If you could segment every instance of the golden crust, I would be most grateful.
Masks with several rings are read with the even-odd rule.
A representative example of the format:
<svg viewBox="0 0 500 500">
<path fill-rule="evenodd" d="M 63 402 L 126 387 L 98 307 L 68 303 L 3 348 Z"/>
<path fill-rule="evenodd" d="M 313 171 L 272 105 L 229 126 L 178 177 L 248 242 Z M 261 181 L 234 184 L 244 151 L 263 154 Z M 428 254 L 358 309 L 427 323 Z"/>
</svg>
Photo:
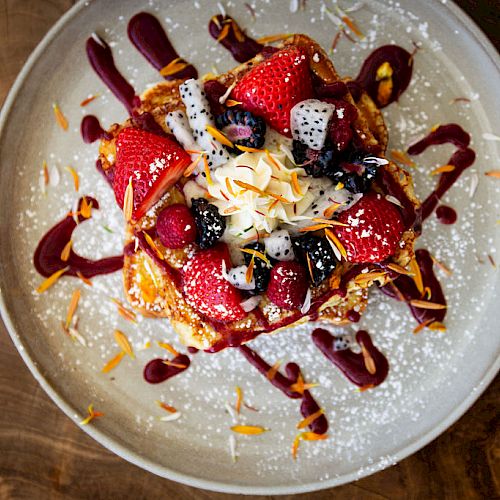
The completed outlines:
<svg viewBox="0 0 500 500">
<path fill-rule="evenodd" d="M 132 307 L 143 315 L 160 318 L 168 317 L 183 343 L 205 350 L 222 341 L 224 336 L 205 320 L 187 303 L 175 282 L 145 251 L 138 247 L 134 251 L 126 253 L 123 274 L 125 293 Z M 358 284 L 352 279 L 347 285 L 346 297 L 335 295 L 323 303 L 314 318 L 307 315 L 285 326 L 287 327 L 313 320 L 327 321 L 339 325 L 348 323 L 347 312 L 353 309 L 362 313 L 366 307 L 368 290 L 374 281 Z M 141 110 L 152 114 L 156 122 L 166 131 L 165 116 L 170 111 L 184 109 L 178 87 L 181 81 L 160 82 L 143 93 Z M 365 94 L 357 105 L 359 113 L 354 126 L 367 147 L 377 147 L 378 143 L 385 150 L 387 143 L 387 131 L 381 114 L 369 97 Z M 329 84 L 340 80 L 329 58 L 318 44 L 305 35 L 294 35 L 283 42 L 282 46 L 300 45 L 309 52 L 312 71 Z M 155 225 L 155 212 L 172 203 L 185 203 L 184 196 L 176 188 L 172 188 L 157 205 L 152 213 L 147 214 L 134 226 L 126 227 L 127 243 L 132 243 L 134 233 Z M 265 296 L 258 307 L 269 323 L 271 332 L 280 330 L 284 320 L 294 314 L 270 303 Z M 116 136 L 123 127 L 131 124 L 130 120 L 122 126 L 114 125 L 110 130 L 113 139 L 101 141 L 99 158 L 104 169 L 110 168 L 114 162 Z M 393 258 L 394 262 L 405 267 L 413 257 L 415 234 L 410 230 L 403 234 L 401 244 Z M 401 186 L 411 201 L 418 207 L 419 203 L 414 194 L 411 177 L 393 162 L 385 167 Z M 227 86 L 238 80 L 254 66 L 264 59 L 259 55 L 253 59 L 216 78 L 220 82 Z M 160 240 L 155 238 L 155 244 L 171 266 L 179 270 L 187 260 L 192 249 L 173 251 L 162 246 Z M 338 288 L 340 277 L 352 266 L 345 263 L 338 267 L 329 279 L 313 291 L 313 299 L 328 290 Z M 250 313 L 246 319 L 224 326 L 235 332 L 260 332 L 262 328 L 254 313 Z M 390 280 L 386 275 L 376 279 L 381 285 Z M 349 94 L 347 100 L 356 105 Z"/>
</svg>

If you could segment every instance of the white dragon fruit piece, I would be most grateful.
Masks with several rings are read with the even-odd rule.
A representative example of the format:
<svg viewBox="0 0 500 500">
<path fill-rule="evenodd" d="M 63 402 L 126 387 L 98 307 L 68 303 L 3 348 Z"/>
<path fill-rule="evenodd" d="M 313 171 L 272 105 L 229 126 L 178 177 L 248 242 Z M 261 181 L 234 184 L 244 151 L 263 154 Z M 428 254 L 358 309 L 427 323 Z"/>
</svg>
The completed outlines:
<svg viewBox="0 0 500 500">
<path fill-rule="evenodd" d="M 330 121 L 335 110 L 335 106 L 330 103 L 326 103 L 316 99 L 309 99 L 297 103 L 291 110 L 291 127 L 293 139 L 298 140 L 312 149 L 317 150 L 321 150 L 324 146 L 329 128 Z"/>
<path fill-rule="evenodd" d="M 228 162 L 231 157 L 222 144 L 212 137 L 206 130 L 207 126 L 215 127 L 214 119 L 211 113 L 209 103 L 204 92 L 202 83 L 198 80 L 193 79 L 189 79 L 179 86 L 182 101 L 186 108 L 189 124 L 193 132 L 194 139 L 202 150 L 206 152 L 209 167 L 213 169 Z"/>
<path fill-rule="evenodd" d="M 190 150 L 194 151 L 199 150 L 199 146 L 196 142 L 192 133 L 187 117 L 183 111 L 176 111 L 174 112 L 169 112 L 165 118 L 165 122 L 168 127 L 181 145 L 186 150 Z M 197 154 L 192 154 L 191 157 L 193 161 L 197 158 Z"/>
<path fill-rule="evenodd" d="M 335 336 L 334 343 L 333 342 L 334 349 L 335 351 L 346 350 L 351 346 L 352 342 L 352 336 L 348 334 L 346 335 L 341 335 Z"/>
<path fill-rule="evenodd" d="M 248 283 L 246 279 L 246 274 L 249 266 L 243 265 L 227 270 L 225 269 L 225 265 L 223 264 L 222 274 L 227 281 L 235 287 L 242 290 L 251 290 L 255 289 L 255 280 L 252 276 L 252 280 Z"/>
<path fill-rule="evenodd" d="M 273 231 L 264 241 L 266 252 L 271 258 L 281 261 L 287 261 L 294 260 L 295 257 L 289 232 L 285 229 Z"/>
</svg>

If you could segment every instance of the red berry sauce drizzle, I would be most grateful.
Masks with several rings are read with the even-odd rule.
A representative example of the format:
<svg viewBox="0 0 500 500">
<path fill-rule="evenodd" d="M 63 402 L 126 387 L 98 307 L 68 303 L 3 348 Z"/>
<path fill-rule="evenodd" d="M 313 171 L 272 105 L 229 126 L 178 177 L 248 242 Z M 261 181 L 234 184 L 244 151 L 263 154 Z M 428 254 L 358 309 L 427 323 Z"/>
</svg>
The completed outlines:
<svg viewBox="0 0 500 500">
<path fill-rule="evenodd" d="M 419 324 L 429 324 L 435 321 L 442 322 L 446 314 L 446 309 L 430 309 L 413 306 L 410 301 L 423 299 L 423 291 L 418 289 L 414 279 L 408 276 L 401 275 L 379 289 L 390 297 L 400 301 L 405 301 L 408 305 L 412 314 Z M 429 252 L 424 249 L 419 249 L 415 252 L 415 256 L 422 278 L 422 289 L 428 290 L 427 295 L 433 303 L 446 306 L 446 301 L 440 284 L 433 270 L 433 261 Z"/>
<path fill-rule="evenodd" d="M 422 208 L 422 217 L 424 221 L 434 211 L 443 195 L 447 192 L 465 170 L 472 165 L 475 160 L 475 152 L 468 147 L 470 142 L 470 135 L 466 132 L 457 124 L 446 124 L 438 127 L 425 137 L 411 146 L 408 150 L 409 155 L 417 155 L 423 152 L 429 147 L 433 145 L 439 145 L 449 143 L 455 145 L 457 148 L 447 163 L 455 168 L 451 171 L 441 173 L 437 186 L 426 199 L 423 203 Z"/>
<path fill-rule="evenodd" d="M 101 139 L 106 139 L 108 140 L 112 138 L 101 125 L 97 117 L 93 115 L 86 115 L 82 120 L 80 129 L 83 140 L 87 145 Z"/>
<path fill-rule="evenodd" d="M 221 43 L 226 49 L 230 51 L 234 59 L 241 63 L 245 62 L 253 58 L 263 50 L 264 46 L 244 33 L 236 22 L 230 16 L 217 15 L 212 17 L 209 23 L 208 28 L 210 34 L 213 38 Z"/>
<path fill-rule="evenodd" d="M 436 210 L 436 214 L 437 220 L 443 224 L 449 225 L 455 223 L 457 219 L 457 214 L 455 210 L 451 207 L 444 205 L 439 205 Z"/>
<path fill-rule="evenodd" d="M 330 361 L 353 383 L 358 386 L 364 388 L 374 387 L 382 383 L 388 374 L 389 366 L 387 359 L 373 344 L 370 336 L 366 331 L 362 330 L 358 331 L 356 335 L 356 342 L 362 349 L 361 353 L 356 353 L 349 349 L 336 350 L 334 346 L 335 337 L 330 334 L 326 329 L 316 328 L 311 336 L 314 343 L 326 357 Z"/>
<path fill-rule="evenodd" d="M 179 354 L 171 360 L 165 360 L 160 358 L 152 360 L 146 364 L 143 373 L 144 379 L 151 384 L 155 384 L 163 382 L 185 371 L 190 366 L 190 358 L 184 354 Z"/>
<path fill-rule="evenodd" d="M 398 100 L 401 95 L 407 88 L 411 80 L 413 65 L 413 54 L 396 45 L 385 45 L 372 52 L 364 62 L 362 66 L 359 74 L 355 80 L 347 84 L 355 100 L 359 99 L 361 90 L 365 90 L 372 99 L 377 105 L 377 107 L 382 108 Z M 379 88 L 381 80 L 380 75 L 377 74 L 379 69 L 384 63 L 388 63 L 392 71 L 391 77 L 392 83 L 392 90 L 386 99 L 382 100 L 379 92 Z"/>
<path fill-rule="evenodd" d="M 303 380 L 300 368 L 295 362 L 288 363 L 285 367 L 286 376 L 277 371 L 273 374 L 273 368 L 265 361 L 253 350 L 244 344 L 243 346 L 238 347 L 240 351 L 250 364 L 251 364 L 261 373 L 265 376 L 267 380 L 289 398 L 296 399 L 302 399 L 300 410 L 304 418 L 306 418 L 318 412 L 321 409 L 308 390 L 303 390 L 302 393 L 295 390 L 294 384 L 297 384 L 299 378 Z M 323 413 L 309 424 L 310 431 L 320 434 L 326 433 L 328 429 L 328 421 Z"/>
<path fill-rule="evenodd" d="M 34 258 L 34 265 L 38 272 L 47 278 L 60 269 L 68 268 L 63 275 L 76 276 L 80 273 L 86 278 L 90 278 L 99 275 L 112 273 L 123 268 L 123 255 L 94 260 L 83 258 L 71 249 L 68 260 L 64 262 L 61 258 L 61 254 L 66 244 L 70 241 L 77 224 L 73 215 L 69 213 L 65 218 L 48 231 L 40 241 L 35 251 Z M 93 209 L 99 209 L 98 201 L 93 198 L 86 197 L 87 203 L 91 204 Z M 89 220 L 80 214 L 76 216 L 79 223 Z M 78 205 L 78 211 L 79 213 L 84 198 L 80 198 Z"/>
<path fill-rule="evenodd" d="M 163 77 L 168 80 L 198 78 L 198 73 L 194 66 L 190 64 L 183 65 L 181 59 L 169 40 L 164 30 L 158 20 L 150 14 L 142 12 L 137 14 L 129 21 L 127 30 L 129 38 L 133 44 L 138 50 L 150 63 L 154 67 L 159 71 L 165 68 L 174 61 L 185 67 Z"/>
</svg>

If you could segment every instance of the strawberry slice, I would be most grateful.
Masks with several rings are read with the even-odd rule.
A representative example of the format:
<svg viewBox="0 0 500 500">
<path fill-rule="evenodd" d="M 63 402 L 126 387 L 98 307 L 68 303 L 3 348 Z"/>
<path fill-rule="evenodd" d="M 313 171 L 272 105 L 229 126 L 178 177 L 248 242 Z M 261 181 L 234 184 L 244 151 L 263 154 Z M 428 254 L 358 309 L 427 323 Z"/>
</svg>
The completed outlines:
<svg viewBox="0 0 500 500">
<path fill-rule="evenodd" d="M 401 238 L 404 228 L 401 215 L 396 206 L 385 199 L 382 195 L 371 192 L 363 196 L 354 206 L 339 214 L 338 221 L 350 225 L 347 227 L 335 226 L 335 232 L 346 250 L 348 261 L 354 263 L 380 262 L 393 255 Z"/>
<path fill-rule="evenodd" d="M 125 192 L 131 177 L 134 197 L 134 207 L 132 218 L 136 221 L 141 218 L 182 175 L 185 169 L 191 163 L 191 158 L 180 145 L 168 138 L 159 136 L 136 128 L 126 128 L 119 133 L 116 143 L 116 160 L 114 173 L 113 186 L 117 203 L 123 208 Z"/>
<path fill-rule="evenodd" d="M 222 266 L 223 260 L 229 270 L 231 266 L 230 256 L 227 244 L 220 243 L 210 249 L 198 252 L 190 259 L 184 268 L 183 281 L 183 291 L 186 301 L 199 312 L 213 320 L 225 322 L 243 319 L 246 315 L 240 304 L 243 299 L 239 291 L 222 276 Z"/>
<path fill-rule="evenodd" d="M 292 107 L 299 102 L 312 97 L 313 93 L 308 58 L 304 49 L 300 47 L 288 47 L 275 53 L 268 59 L 259 64 L 243 76 L 232 92 L 232 98 L 242 103 L 242 108 L 262 118 L 273 128 L 287 137 L 291 137 L 290 122 L 290 112 Z"/>
</svg>

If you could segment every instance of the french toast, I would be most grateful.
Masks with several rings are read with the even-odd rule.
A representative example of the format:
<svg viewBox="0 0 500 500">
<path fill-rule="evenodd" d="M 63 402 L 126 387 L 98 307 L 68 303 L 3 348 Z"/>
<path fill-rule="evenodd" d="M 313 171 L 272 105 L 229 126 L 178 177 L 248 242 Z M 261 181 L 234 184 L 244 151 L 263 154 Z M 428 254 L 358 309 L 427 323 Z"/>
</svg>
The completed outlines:
<svg viewBox="0 0 500 500">
<path fill-rule="evenodd" d="M 382 285 L 387 283 L 414 258 L 414 242 L 417 235 L 412 226 L 405 225 L 393 253 L 381 262 L 351 262 L 344 253 L 327 277 L 319 283 L 309 287 L 306 297 L 299 307 L 281 307 L 271 300 L 266 292 L 261 293 L 257 305 L 242 317 L 225 321 L 213 320 L 207 312 L 196 307 L 187 295 L 183 279 L 183 273 L 190 260 L 200 250 L 196 243 L 190 243 L 181 248 L 167 248 L 162 242 L 155 230 L 159 214 L 168 206 L 191 204 L 182 191 L 189 177 L 181 177 L 144 216 L 126 222 L 125 233 L 126 247 L 123 272 L 124 289 L 129 302 L 134 309 L 146 316 L 169 319 L 184 344 L 200 349 L 213 350 L 239 345 L 262 333 L 269 333 L 310 321 L 326 321 L 339 325 L 350 323 L 350 312 L 354 311 L 359 316 L 366 307 L 369 287 L 375 283 Z M 415 211 L 419 208 L 410 175 L 395 164 L 384 159 L 388 136 L 381 112 L 365 92 L 355 103 L 348 90 L 340 99 L 355 107 L 357 113 L 352 125 L 359 149 L 383 159 L 378 167 L 397 185 Z M 172 80 L 159 83 L 143 93 L 137 115 L 121 125 L 113 125 L 99 147 L 99 161 L 104 173 L 111 177 L 114 170 L 117 153 L 117 139 L 124 129 L 137 126 L 138 117 L 145 116 L 154 118 L 153 126 L 165 134 L 173 134 L 166 122 L 170 112 L 187 112 L 180 88 L 183 80 Z M 288 37 L 276 48 L 280 51 L 298 47 L 306 54 L 311 74 L 324 85 L 344 84 L 327 55 L 319 45 L 306 35 L 299 34 Z M 260 54 L 221 76 L 207 75 L 203 81 L 214 81 L 230 90 L 250 72 L 268 59 L 269 54 Z M 275 137 L 259 152 L 248 150 L 242 155 L 260 154 L 263 159 L 270 154 L 274 155 L 270 161 L 287 163 L 291 160 L 281 151 Z M 378 174 L 369 190 L 379 199 L 387 197 L 398 203 L 384 188 Z M 307 233 L 321 237 L 331 228 L 320 221 L 317 229 Z M 211 189 L 209 178 L 200 188 L 210 200 Z M 256 230 L 254 241 L 267 237 Z M 320 213 L 318 220 L 332 218 Z M 188 151 L 194 160 L 197 152 Z M 224 200 L 219 200 L 219 207 L 224 206 Z M 197 171 L 202 170 L 200 160 Z M 258 258 L 254 252 L 252 262 Z M 309 270 L 313 279 L 308 255 Z M 249 242 L 241 240 L 241 246 Z M 309 225 L 314 228 L 314 220 Z"/>
</svg>

